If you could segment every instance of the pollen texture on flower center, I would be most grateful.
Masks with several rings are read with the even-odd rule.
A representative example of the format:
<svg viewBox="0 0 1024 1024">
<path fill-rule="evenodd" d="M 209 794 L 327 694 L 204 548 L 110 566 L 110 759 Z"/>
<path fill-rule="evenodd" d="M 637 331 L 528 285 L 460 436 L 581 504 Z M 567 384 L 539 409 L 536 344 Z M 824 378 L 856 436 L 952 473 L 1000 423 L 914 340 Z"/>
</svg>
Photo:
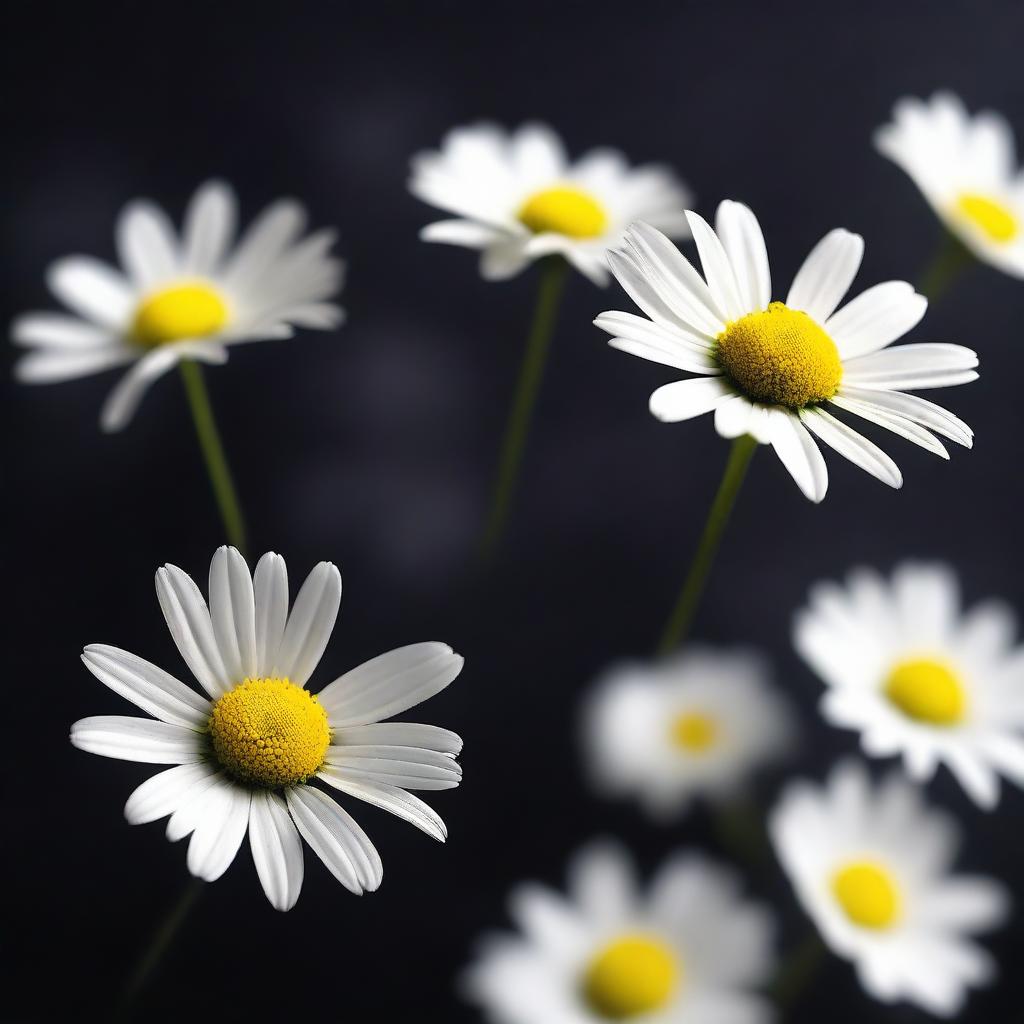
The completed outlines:
<svg viewBox="0 0 1024 1024">
<path fill-rule="evenodd" d="M 943 662 L 928 658 L 915 658 L 898 663 L 890 672 L 885 681 L 884 692 L 891 702 L 909 717 L 932 725 L 947 726 L 956 724 L 963 719 L 966 705 L 964 688 L 956 673 Z"/>
<path fill-rule="evenodd" d="M 216 757 L 231 774 L 243 781 L 270 787 L 280 787 L 305 781 L 321 767 L 331 738 L 326 713 L 315 696 L 286 679 L 264 678 L 245 680 L 220 698 L 213 707 L 209 728 Z"/>
<path fill-rule="evenodd" d="M 899 889 L 889 873 L 877 864 L 867 861 L 859 861 L 848 864 L 836 872 L 832 880 L 833 893 L 849 920 L 862 927 L 883 931 L 895 922 L 899 914 Z"/>
<path fill-rule="evenodd" d="M 535 233 L 551 232 L 578 239 L 594 238 L 603 234 L 607 226 L 607 217 L 601 205 L 589 194 L 572 186 L 556 186 L 536 193 L 526 200 L 518 212 L 519 221 Z"/>
<path fill-rule="evenodd" d="M 166 288 L 150 295 L 141 302 L 135 314 L 131 335 L 141 344 L 149 347 L 175 341 L 206 337 L 220 330 L 228 320 L 227 303 L 215 289 L 204 283 L 187 283 Z"/>
<path fill-rule="evenodd" d="M 735 385 L 751 400 L 797 408 L 831 399 L 838 389 L 842 376 L 842 365 L 836 345 L 825 331 L 808 315 L 773 301 L 766 310 L 749 314 L 729 324 L 717 340 L 716 353 L 719 364 Z"/>
<path fill-rule="evenodd" d="M 598 952 L 588 965 L 582 984 L 583 996 L 590 1009 L 599 1016 L 611 1020 L 624 1020 L 653 1012 L 665 1006 L 679 985 L 681 968 L 671 950 L 659 940 L 641 935 L 628 935 L 615 940 Z"/>
</svg>

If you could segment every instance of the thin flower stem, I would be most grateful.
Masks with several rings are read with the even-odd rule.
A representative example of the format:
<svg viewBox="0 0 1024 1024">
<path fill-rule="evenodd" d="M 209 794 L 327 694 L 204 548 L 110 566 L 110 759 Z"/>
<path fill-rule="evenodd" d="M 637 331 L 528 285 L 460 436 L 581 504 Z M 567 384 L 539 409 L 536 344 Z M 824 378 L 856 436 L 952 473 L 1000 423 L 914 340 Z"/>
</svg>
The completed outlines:
<svg viewBox="0 0 1024 1024">
<path fill-rule="evenodd" d="M 192 877 L 177 901 L 155 931 L 152 940 L 137 962 L 135 969 L 121 993 L 114 1017 L 118 1022 L 131 1020 L 135 1003 L 171 945 L 204 887 L 204 882 Z"/>
<path fill-rule="evenodd" d="M 492 558 L 504 533 L 524 451 L 533 412 L 543 375 L 550 342 L 569 265 L 560 257 L 549 257 L 542 266 L 537 303 L 520 371 L 514 400 L 504 433 L 501 456 L 486 527 L 480 545 L 481 560 L 486 563 Z"/>
<path fill-rule="evenodd" d="M 818 934 L 815 932 L 810 934 L 783 959 L 770 989 L 770 995 L 779 1012 L 779 1020 L 785 1019 L 799 998 L 809 987 L 825 960 L 826 948 Z"/>
<path fill-rule="evenodd" d="M 932 303 L 946 292 L 954 280 L 973 262 L 974 258 L 968 249 L 952 233 L 947 231 L 931 260 L 923 273 L 917 286 L 917 291 L 924 295 Z"/>
<path fill-rule="evenodd" d="M 678 599 L 665 628 L 658 647 L 658 654 L 666 654 L 681 643 L 689 632 L 722 538 L 751 459 L 758 444 L 751 436 L 745 435 L 734 440 L 722 479 L 710 509 L 697 549 Z"/>
<path fill-rule="evenodd" d="M 179 365 L 200 446 L 228 541 L 244 555 L 246 550 L 246 530 L 243 516 L 211 405 L 209 395 L 200 366 L 192 360 L 183 360 Z"/>
</svg>

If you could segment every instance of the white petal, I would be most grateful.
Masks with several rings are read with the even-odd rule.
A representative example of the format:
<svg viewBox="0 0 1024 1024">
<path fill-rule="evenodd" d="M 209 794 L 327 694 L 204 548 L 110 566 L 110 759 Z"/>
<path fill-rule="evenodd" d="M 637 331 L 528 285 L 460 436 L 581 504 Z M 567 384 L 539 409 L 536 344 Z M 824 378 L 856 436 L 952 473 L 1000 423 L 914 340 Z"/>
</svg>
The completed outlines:
<svg viewBox="0 0 1024 1024">
<path fill-rule="evenodd" d="M 452 757 L 435 751 L 392 745 L 346 745 L 329 746 L 324 760 L 327 766 L 338 770 L 348 778 L 358 781 L 371 781 L 413 790 L 445 790 L 457 787 L 462 780 L 462 769 Z"/>
<path fill-rule="evenodd" d="M 751 418 L 755 410 L 755 406 L 745 396 L 732 394 L 727 400 L 720 403 L 715 410 L 715 430 L 722 438 L 733 439 L 748 433 Z"/>
<path fill-rule="evenodd" d="M 450 244 L 475 249 L 487 248 L 504 237 L 503 233 L 494 227 L 469 220 L 455 219 L 432 223 L 420 230 L 420 238 L 424 241 Z"/>
<path fill-rule="evenodd" d="M 945 459 L 949 458 L 946 449 L 931 433 L 911 420 L 891 412 L 868 401 L 861 401 L 841 395 L 837 395 L 831 400 L 831 404 L 879 425 L 935 454 Z"/>
<path fill-rule="evenodd" d="M 823 441 L 850 461 L 881 481 L 896 489 L 902 486 L 902 476 L 897 466 L 882 450 L 851 428 L 821 409 L 810 409 L 801 413 L 802 422 L 808 427 Z"/>
<path fill-rule="evenodd" d="M 465 660 L 444 643 L 426 642 L 406 646 L 378 656 L 339 677 L 320 692 L 317 698 L 326 711 L 332 728 L 340 728 L 371 723 L 393 716 L 426 700 L 447 687 L 459 675 Z"/>
<path fill-rule="evenodd" d="M 303 207 L 293 200 L 284 199 L 277 201 L 265 209 L 248 228 L 225 267 L 223 274 L 224 283 L 229 291 L 250 289 L 302 232 L 306 222 L 306 216 Z"/>
<path fill-rule="evenodd" d="M 108 265 L 90 257 L 72 256 L 61 260 L 51 266 L 47 273 L 48 285 L 56 297 L 75 312 L 91 321 L 120 332 L 124 328 L 132 314 L 135 303 L 135 295 L 129 284 L 121 274 Z"/>
<path fill-rule="evenodd" d="M 249 825 L 250 844 L 256 869 L 265 893 L 272 906 L 279 911 L 291 910 L 298 898 L 303 880 L 303 861 L 301 841 L 284 803 L 276 794 L 263 790 L 256 790 L 252 796 Z"/>
<path fill-rule="evenodd" d="M 450 755 L 458 755 L 464 746 L 461 737 L 452 731 L 431 725 L 402 722 L 388 722 L 346 727 L 332 731 L 333 742 L 337 744 L 385 744 L 417 747 Z"/>
<path fill-rule="evenodd" d="M 128 652 L 111 646 L 93 644 L 85 648 L 82 659 L 88 669 L 102 682 L 112 690 L 161 721 L 191 729 L 203 730 L 211 710 L 209 702 L 185 684 L 153 664 Z"/>
<path fill-rule="evenodd" d="M 138 351 L 118 342 L 103 348 L 76 350 L 41 349 L 30 353 L 19 359 L 15 366 L 14 373 L 17 380 L 27 384 L 54 383 L 90 375 L 131 362 L 138 358 Z"/>
<path fill-rule="evenodd" d="M 951 769 L 964 789 L 979 807 L 991 811 L 996 807 L 999 797 L 999 785 L 998 776 L 992 768 L 971 752 L 957 748 L 951 748 L 945 752 L 945 757 Z"/>
<path fill-rule="evenodd" d="M 255 677 L 257 669 L 254 594 L 253 582 L 244 558 L 235 548 L 223 546 L 217 550 L 211 564 L 209 584 L 211 618 L 215 637 L 227 677 L 235 681 Z"/>
<path fill-rule="evenodd" d="M 774 409 L 770 425 L 770 442 L 779 458 L 806 497 L 817 504 L 826 494 L 828 481 L 827 468 L 818 446 L 795 414 Z"/>
<path fill-rule="evenodd" d="M 794 279 L 786 301 L 786 305 L 805 312 L 820 324 L 824 324 L 847 292 L 859 268 L 865 244 L 860 236 L 841 229 L 835 229 L 824 236 L 809 254 Z"/>
<path fill-rule="evenodd" d="M 908 332 L 922 319 L 929 303 L 924 296 L 916 293 L 910 284 L 900 281 L 890 281 L 873 286 L 859 295 L 831 316 L 823 326 L 836 344 L 841 359 L 845 360 L 880 350 Z"/>
<path fill-rule="evenodd" d="M 395 786 L 349 779 L 344 772 L 326 767 L 317 774 L 323 781 L 345 793 L 385 810 L 410 823 L 439 841 L 444 842 L 448 834 L 441 817 L 420 799 Z"/>
<path fill-rule="evenodd" d="M 217 880 L 232 863 L 246 834 L 250 815 L 250 790 L 223 780 L 209 788 L 201 799 L 201 806 L 197 811 L 187 855 L 187 867 L 193 875 L 209 883 Z"/>
<path fill-rule="evenodd" d="M 650 412 L 657 418 L 665 422 L 680 422 L 712 411 L 732 395 L 730 388 L 720 377 L 703 377 L 689 380 L 672 382 L 656 389 L 651 395 L 649 401 Z"/>
<path fill-rule="evenodd" d="M 241 680 L 232 679 L 225 668 L 215 636 L 209 612 L 198 586 L 183 570 L 170 563 L 156 572 L 156 586 L 158 599 L 170 632 L 183 658 L 199 682 L 215 700 Z"/>
<path fill-rule="evenodd" d="M 163 210 L 149 201 L 140 200 L 129 203 L 120 215 L 116 229 L 116 240 L 120 259 L 138 288 L 148 289 L 180 273 L 180 258 L 175 230 Z"/>
<path fill-rule="evenodd" d="M 716 231 L 727 253 L 735 275 L 742 304 L 748 312 L 766 309 L 771 300 L 771 283 L 769 262 L 763 234 L 757 218 L 745 204 L 725 199 L 719 206 L 716 217 Z"/>
<path fill-rule="evenodd" d="M 480 259 L 480 273 L 485 280 L 492 281 L 506 280 L 519 274 L 531 260 L 526 254 L 523 241 L 517 238 L 508 241 L 499 242 L 484 249 Z"/>
<path fill-rule="evenodd" d="M 978 375 L 974 368 L 978 365 L 977 355 L 971 350 L 961 346 L 949 344 L 910 344 L 887 349 L 856 358 L 844 364 L 844 384 L 892 390 L 913 390 L 954 386 L 976 380 Z"/>
<path fill-rule="evenodd" d="M 216 769 L 207 762 L 201 761 L 175 766 L 149 778 L 133 791 L 125 806 L 125 818 L 133 825 L 154 821 L 174 813 L 181 804 L 183 799 L 195 783 L 212 778 L 216 775 Z"/>
<path fill-rule="evenodd" d="M 112 345 L 117 339 L 117 334 L 94 324 L 65 314 L 53 313 L 28 313 L 15 318 L 11 328 L 11 340 L 18 345 L 64 350 L 68 349 L 83 350 L 101 348 Z"/>
<path fill-rule="evenodd" d="M 915 395 L 849 385 L 844 382 L 839 392 L 841 396 L 863 402 L 868 402 L 885 410 L 914 421 L 968 448 L 973 446 L 973 432 L 967 424 L 941 406 Z"/>
<path fill-rule="evenodd" d="M 273 552 L 266 552 L 256 566 L 253 583 L 254 591 L 255 632 L 257 649 L 256 656 L 256 674 L 261 677 L 269 676 L 276 661 L 287 620 L 289 595 L 287 571 L 284 558 Z"/>
<path fill-rule="evenodd" d="M 705 278 L 715 305 L 729 321 L 735 320 L 752 311 L 745 306 L 741 298 L 735 274 L 728 256 L 720 240 L 708 223 L 694 211 L 686 211 L 687 220 L 699 253 Z"/>
<path fill-rule="evenodd" d="M 221 181 L 211 181 L 203 184 L 197 191 L 190 204 L 185 216 L 183 238 L 183 263 L 186 270 L 197 275 L 211 275 L 218 270 L 233 237 L 236 220 L 236 201 L 232 189 Z"/>
<path fill-rule="evenodd" d="M 318 664 L 332 633 L 340 605 L 342 586 L 340 574 L 336 566 L 329 562 L 321 562 L 311 571 L 300 590 L 287 622 L 275 662 L 275 675 L 279 675 L 298 685 L 304 685 Z"/>
<path fill-rule="evenodd" d="M 205 811 L 209 791 L 216 787 L 226 787 L 234 784 L 223 770 L 214 770 L 203 775 L 193 781 L 180 796 L 177 807 L 168 820 L 165 831 L 169 841 L 177 842 L 192 832 Z M 217 767 L 207 760 L 205 765 L 213 770 Z"/>
<path fill-rule="evenodd" d="M 193 731 L 163 722 L 124 716 L 96 716 L 76 721 L 71 728 L 70 738 L 73 745 L 79 749 L 109 757 L 146 763 L 163 764 L 182 764 L 200 760 L 204 756 L 200 734 Z"/>
<path fill-rule="evenodd" d="M 367 835 L 349 814 L 327 795 L 311 786 L 299 785 L 286 789 L 287 802 L 299 833 L 334 876 L 348 889 L 356 894 L 377 889 L 382 881 L 383 869 L 379 854 Z"/>
</svg>

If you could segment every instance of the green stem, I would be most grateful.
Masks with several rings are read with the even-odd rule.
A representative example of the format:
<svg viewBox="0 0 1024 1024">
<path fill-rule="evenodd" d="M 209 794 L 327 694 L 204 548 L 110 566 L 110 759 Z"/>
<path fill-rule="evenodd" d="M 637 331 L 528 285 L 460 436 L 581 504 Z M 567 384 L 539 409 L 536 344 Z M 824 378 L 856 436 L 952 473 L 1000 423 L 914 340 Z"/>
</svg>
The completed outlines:
<svg viewBox="0 0 1024 1024">
<path fill-rule="evenodd" d="M 114 1016 L 114 1020 L 125 1021 L 132 1019 L 134 1003 L 143 990 L 175 938 L 202 890 L 205 883 L 196 878 L 192 878 L 174 905 L 155 931 L 151 942 L 137 962 L 135 969 L 122 991 Z"/>
<path fill-rule="evenodd" d="M 947 231 L 928 265 L 923 273 L 917 286 L 917 291 L 924 295 L 930 302 L 934 302 L 939 296 L 946 292 L 952 283 L 973 261 L 974 257 L 966 247 L 952 233 Z"/>
<path fill-rule="evenodd" d="M 781 1020 L 793 1006 L 799 997 L 809 986 L 825 960 L 826 947 L 816 932 L 809 935 L 783 959 L 770 990 L 770 995 L 776 1005 Z"/>
<path fill-rule="evenodd" d="M 228 541 L 244 554 L 246 549 L 246 530 L 243 516 L 211 405 L 201 368 L 197 363 L 184 359 L 179 365 L 200 446 Z"/>
<path fill-rule="evenodd" d="M 722 479 L 712 504 L 693 560 L 681 592 L 660 640 L 658 654 L 666 654 L 681 643 L 688 633 L 735 502 L 757 444 L 752 437 L 745 435 L 734 440 Z"/>
<path fill-rule="evenodd" d="M 491 506 L 480 547 L 480 553 L 484 563 L 491 559 L 503 535 L 522 460 L 532 415 L 543 376 L 547 355 L 568 268 L 566 261 L 560 257 L 549 257 L 543 265 L 537 302 L 520 371 L 514 400 L 504 433 L 500 461 L 492 496 Z"/>
</svg>

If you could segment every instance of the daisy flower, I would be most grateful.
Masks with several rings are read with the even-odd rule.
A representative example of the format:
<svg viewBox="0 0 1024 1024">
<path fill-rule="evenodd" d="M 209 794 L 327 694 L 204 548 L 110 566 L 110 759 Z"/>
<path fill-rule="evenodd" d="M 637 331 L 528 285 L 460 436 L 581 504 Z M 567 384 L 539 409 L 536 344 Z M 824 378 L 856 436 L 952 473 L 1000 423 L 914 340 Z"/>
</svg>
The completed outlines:
<svg viewBox="0 0 1024 1024">
<path fill-rule="evenodd" d="M 835 768 L 823 790 L 806 781 L 790 784 L 769 820 L 774 847 L 800 902 L 831 951 L 855 964 L 862 987 L 874 998 L 889 1004 L 904 998 L 934 1014 L 952 1018 L 962 1009 L 969 987 L 985 984 L 996 975 L 995 962 L 968 936 L 995 927 L 1009 910 L 1009 898 L 1002 886 L 987 878 L 949 874 L 961 839 L 954 819 L 925 807 L 916 786 L 895 772 L 874 790 L 862 765 L 850 762 Z"/>
<path fill-rule="evenodd" d="M 908 174 L 947 229 L 979 259 L 1012 276 L 1024 278 L 1024 179 L 1016 165 L 1013 135 L 1003 116 L 989 110 L 970 116 L 959 98 L 948 92 L 938 92 L 928 101 L 912 98 L 901 99 L 894 107 L 892 122 L 878 129 L 875 135 L 875 147 Z"/>
<path fill-rule="evenodd" d="M 617 846 L 604 844 L 583 850 L 571 863 L 568 899 L 535 883 L 522 884 L 510 897 L 510 911 L 522 935 L 489 936 L 464 978 L 466 997 L 480 1005 L 493 1024 L 601 1024 L 608 1021 L 641 1020 L 646 1024 L 758 1024 L 771 1020 L 771 1010 L 752 989 L 764 981 L 773 967 L 772 923 L 767 911 L 740 898 L 738 881 L 731 873 L 694 854 L 677 854 L 666 861 L 645 892 L 640 892 L 630 860 Z"/>
<path fill-rule="evenodd" d="M 464 660 L 441 642 L 414 644 L 385 653 L 340 676 L 314 696 L 306 688 L 331 635 L 340 604 L 341 578 L 335 565 L 321 561 L 304 581 L 289 615 L 287 570 L 281 555 L 265 553 L 251 578 L 245 561 L 235 548 L 221 547 L 211 561 L 209 608 L 191 577 L 169 564 L 155 574 L 158 600 L 175 643 L 205 696 L 155 665 L 118 648 L 91 644 L 82 659 L 93 676 L 155 718 L 104 716 L 81 719 L 71 727 L 71 742 L 82 750 L 125 760 L 175 766 L 150 778 L 132 793 L 124 810 L 129 823 L 138 824 L 167 817 L 167 837 L 174 842 L 191 834 L 186 862 L 191 873 L 208 882 L 216 879 L 229 867 L 247 833 L 257 872 L 268 899 L 277 910 L 289 910 L 298 898 L 303 878 L 302 837 L 341 884 L 354 893 L 376 890 L 382 879 L 381 858 L 361 828 L 315 781 L 393 813 L 442 842 L 447 834 L 440 816 L 408 790 L 445 790 L 459 785 L 461 738 L 433 725 L 385 721 L 440 692 L 458 676 Z"/>
<path fill-rule="evenodd" d="M 693 201 L 688 191 L 669 170 L 659 166 L 629 167 L 623 155 L 613 149 L 596 149 L 570 164 L 561 140 L 547 125 L 527 124 L 510 133 L 495 125 L 483 123 L 451 130 L 439 149 L 414 156 L 409 187 L 414 196 L 433 206 L 454 214 L 456 218 L 431 224 L 421 232 L 422 239 L 482 250 L 480 268 L 483 278 L 494 280 L 512 277 L 537 258 L 558 254 L 598 285 L 608 284 L 604 250 L 619 241 L 628 224 L 640 217 L 676 237 L 689 234 L 682 210 Z"/>
<path fill-rule="evenodd" d="M 909 774 L 921 781 L 929 779 L 939 763 L 947 765 L 976 804 L 992 810 L 999 797 L 998 772 L 1024 786 L 1024 650 L 1015 645 L 1016 617 L 1003 603 L 991 601 L 962 613 L 957 578 L 947 566 L 907 563 L 898 566 L 889 582 L 868 568 L 851 572 L 846 586 L 821 582 L 811 592 L 809 605 L 797 614 L 794 632 L 795 648 L 826 684 L 821 711 L 833 725 L 859 731 L 864 752 L 874 756 L 902 755 Z"/>
<path fill-rule="evenodd" d="M 729 800 L 742 790 L 756 771 L 782 755 L 792 742 L 793 730 L 789 710 L 769 684 L 767 668 L 761 659 L 749 653 L 688 646 L 683 652 L 657 662 L 632 662 L 613 667 L 598 683 L 584 710 L 584 744 L 595 786 L 608 795 L 635 797 L 652 817 L 664 820 L 681 817 L 696 796 L 715 801 Z"/>
<path fill-rule="evenodd" d="M 935 432 L 970 448 L 973 434 L 965 424 L 943 408 L 904 391 L 953 386 L 976 379 L 977 356 L 971 350 L 952 344 L 919 344 L 887 348 L 922 319 L 928 301 L 905 282 L 893 281 L 877 284 L 837 310 L 859 267 L 863 251 L 862 237 L 841 229 L 832 230 L 814 247 L 797 274 L 784 302 L 772 301 L 767 249 L 757 219 L 745 205 L 727 200 L 718 207 L 715 231 L 696 213 L 687 213 L 706 278 L 702 278 L 666 237 L 646 223 L 631 226 L 622 249 L 607 254 L 614 275 L 647 317 L 624 312 L 603 312 L 594 323 L 613 336 L 612 347 L 700 376 L 660 386 L 650 397 L 651 412 L 662 421 L 676 422 L 714 411 L 717 433 L 729 439 L 747 434 L 772 447 L 805 495 L 817 503 L 827 492 L 827 469 L 815 438 L 890 486 L 901 487 L 902 474 L 887 454 L 831 412 L 839 410 L 859 416 L 943 457 L 948 457 Z"/>
<path fill-rule="evenodd" d="M 13 342 L 33 349 L 16 364 L 16 377 L 26 383 L 49 383 L 83 376 L 133 363 L 112 391 L 101 412 L 102 429 L 115 432 L 127 425 L 151 383 L 184 359 L 219 365 L 227 360 L 227 345 L 291 336 L 295 327 L 329 329 L 341 321 L 341 310 L 329 301 L 340 285 L 343 264 L 328 255 L 336 234 L 325 229 L 303 237 L 307 214 L 294 200 L 280 200 L 264 210 L 235 245 L 236 203 L 234 192 L 222 182 L 202 184 L 188 206 L 180 239 L 164 211 L 145 199 L 127 204 L 116 225 L 116 244 L 123 271 L 89 256 L 70 256 L 53 263 L 47 274 L 49 288 L 73 314 L 34 312 L 17 317 L 12 326 Z"/>
</svg>

